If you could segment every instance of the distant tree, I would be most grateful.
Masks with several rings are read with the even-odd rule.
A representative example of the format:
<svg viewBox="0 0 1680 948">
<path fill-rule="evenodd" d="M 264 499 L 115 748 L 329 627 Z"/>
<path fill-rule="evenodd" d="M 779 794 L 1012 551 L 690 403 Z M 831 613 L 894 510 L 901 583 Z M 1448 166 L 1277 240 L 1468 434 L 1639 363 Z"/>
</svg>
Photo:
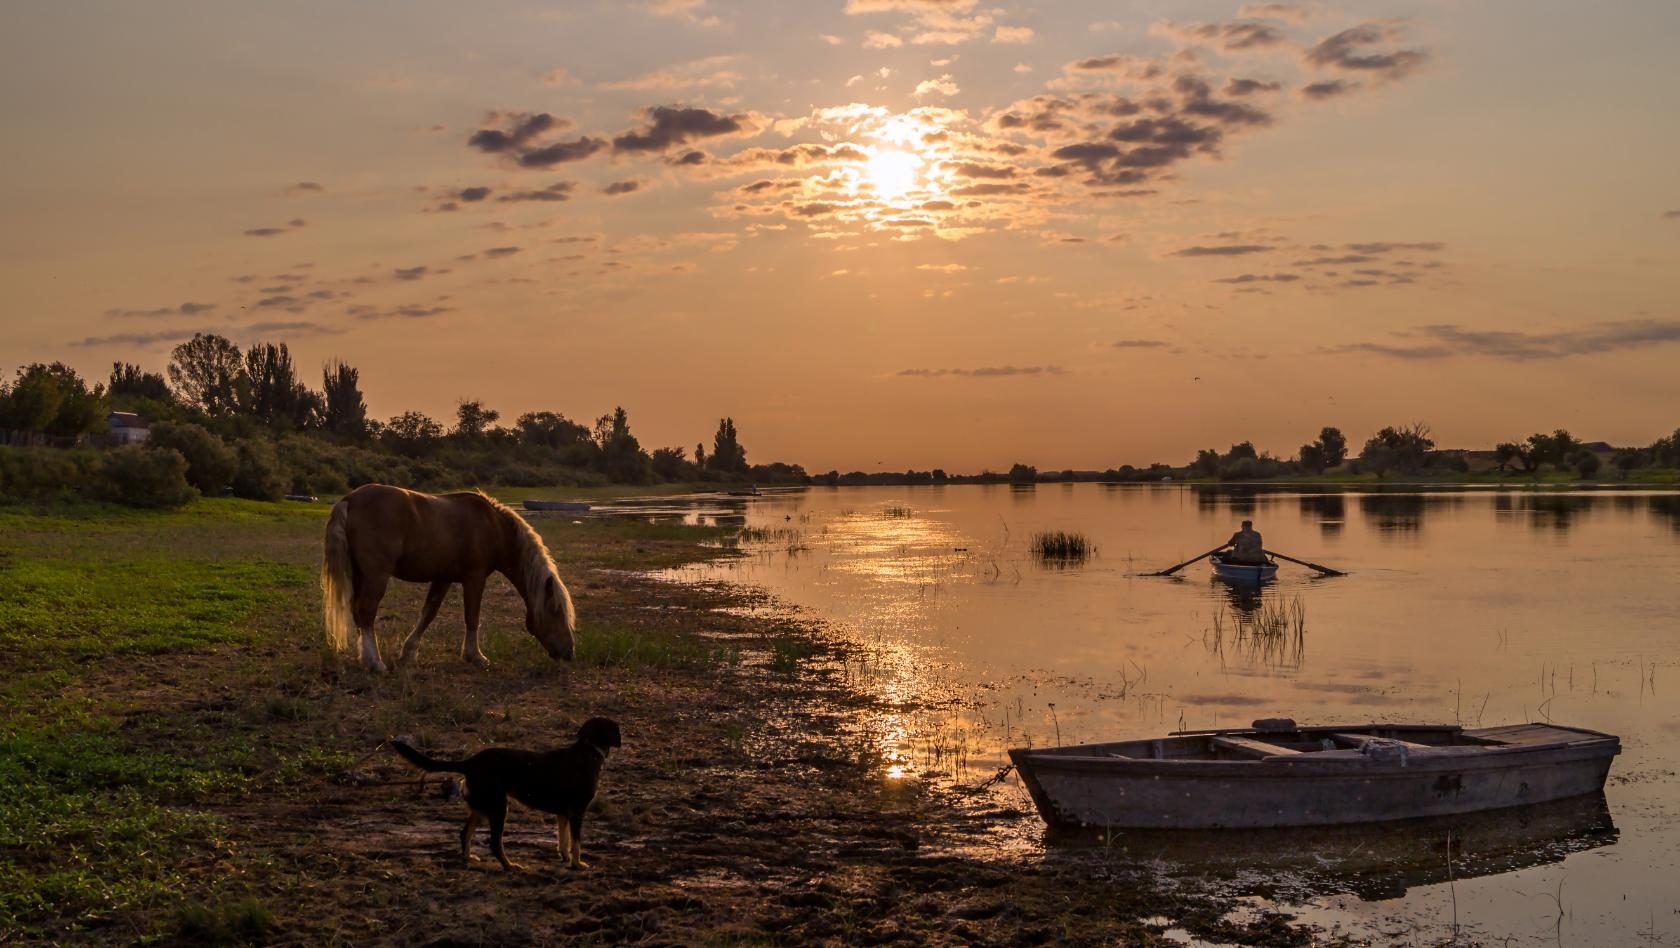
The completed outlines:
<svg viewBox="0 0 1680 948">
<path fill-rule="evenodd" d="M 181 400 L 190 407 L 212 417 L 225 417 L 237 413 L 245 400 L 245 390 L 248 384 L 244 357 L 237 346 L 223 336 L 198 332 L 192 339 L 175 346 L 167 371 L 170 383 Z"/>
<path fill-rule="evenodd" d="M 1244 441 L 1232 445 L 1229 451 L 1223 456 L 1222 461 L 1229 462 L 1244 458 L 1257 459 L 1259 454 L 1251 441 Z"/>
<path fill-rule="evenodd" d="M 1218 473 L 1220 466 L 1220 454 L 1214 449 L 1209 448 L 1200 450 L 1191 465 L 1193 472 L 1200 475 L 1211 476 Z"/>
<path fill-rule="evenodd" d="M 500 417 L 499 412 L 485 406 L 481 401 L 475 400 L 470 401 L 462 400 L 457 405 L 457 420 L 452 435 L 470 440 L 480 440 Z"/>
<path fill-rule="evenodd" d="M 412 457 L 427 453 L 443 435 L 442 425 L 420 412 L 410 411 L 393 417 L 382 428 L 381 439 L 392 451 Z"/>
<path fill-rule="evenodd" d="M 1031 484 L 1036 483 L 1038 476 L 1037 469 L 1033 466 L 1015 462 L 1008 473 L 1008 481 L 1013 484 Z"/>
<path fill-rule="evenodd" d="M 938 468 L 934 468 L 931 473 L 931 478 L 934 483 L 941 484 L 949 482 L 949 476 L 945 470 Z"/>
<path fill-rule="evenodd" d="M 359 387 L 359 370 L 335 358 L 323 367 L 322 428 L 346 438 L 360 439 L 368 435 L 367 410 L 363 394 Z"/>
<path fill-rule="evenodd" d="M 1499 471 L 1504 472 L 1508 471 L 1510 466 L 1514 462 L 1521 463 L 1526 454 L 1524 447 L 1514 442 L 1503 442 L 1496 445 L 1494 451 L 1495 460 Z"/>
<path fill-rule="evenodd" d="M 1573 437 L 1566 430 L 1559 428 L 1549 435 L 1542 433 L 1533 434 L 1527 439 L 1528 449 L 1528 460 L 1532 466 L 1526 469 L 1532 470 L 1537 469 L 1539 465 L 1548 463 L 1560 467 L 1569 463 L 1569 459 L 1580 446 L 1581 442 Z"/>
<path fill-rule="evenodd" d="M 703 443 L 697 443 L 694 452 L 694 463 L 697 468 L 705 469 L 707 465 L 707 459 L 705 449 Z"/>
<path fill-rule="evenodd" d="M 173 395 L 163 374 L 145 372 L 135 364 L 119 361 L 114 363 L 107 388 L 108 395 L 114 398 L 123 397 L 161 402 L 173 401 Z"/>
<path fill-rule="evenodd" d="M 300 380 L 286 344 L 257 343 L 245 353 L 245 376 L 247 384 L 244 390 L 243 412 L 278 430 L 299 430 L 312 427 L 317 423 L 322 410 L 321 398 Z"/>
<path fill-rule="evenodd" d="M 91 390 L 75 370 L 62 363 L 56 362 L 51 364 L 34 363 L 19 369 L 16 377 L 0 407 L 0 429 L 74 438 L 103 430 L 110 409 L 103 384 L 95 385 Z"/>
<path fill-rule="evenodd" d="M 1579 447 L 1568 458 L 1569 463 L 1583 479 L 1589 478 L 1595 475 L 1601 466 L 1601 461 L 1596 453 L 1584 447 Z"/>
<path fill-rule="evenodd" d="M 1640 451 L 1632 449 L 1622 449 L 1616 451 L 1612 459 L 1613 466 L 1617 468 L 1624 480 L 1631 471 L 1642 463 L 1643 459 Z"/>
<path fill-rule="evenodd" d="M 651 460 L 630 431 L 626 411 L 619 405 L 611 415 L 603 415 L 596 421 L 595 434 L 596 442 L 600 450 L 600 463 L 604 472 L 613 481 L 627 483 L 645 483 L 652 475 Z"/>
<path fill-rule="evenodd" d="M 1383 477 L 1390 470 L 1398 470 L 1404 473 L 1414 472 L 1423 467 L 1434 444 L 1427 425 L 1420 422 L 1403 428 L 1386 427 L 1368 440 L 1360 456 L 1361 465 Z"/>
<path fill-rule="evenodd" d="M 1680 467 L 1680 429 L 1676 429 L 1670 436 L 1658 439 L 1647 449 L 1653 464 L 1664 467 Z"/>
<path fill-rule="evenodd" d="M 231 483 L 238 471 L 239 457 L 234 449 L 199 424 L 160 422 L 152 426 L 147 443 L 153 447 L 173 449 L 187 461 L 185 475 L 188 482 L 206 496 L 220 496 Z"/>
<path fill-rule="evenodd" d="M 558 449 L 591 442 L 591 430 L 581 424 L 569 420 L 559 413 L 544 411 L 527 413 L 519 416 L 515 423 L 515 432 L 520 442 L 529 445 Z"/>
<path fill-rule="evenodd" d="M 1338 428 L 1326 426 L 1322 429 L 1317 443 L 1321 449 L 1323 462 L 1326 469 L 1335 468 L 1344 463 L 1347 457 L 1347 445 L 1346 438 Z"/>
<path fill-rule="evenodd" d="M 1329 466 L 1326 462 L 1323 448 L 1321 444 L 1315 443 L 1304 444 L 1299 450 L 1299 462 L 1302 469 L 1308 473 L 1317 474 L 1323 473 Z"/>
<path fill-rule="evenodd" d="M 718 429 L 714 436 L 714 444 L 708 463 L 711 468 L 729 473 L 745 473 L 748 468 L 745 449 L 739 442 L 735 425 L 732 418 L 727 417 L 719 420 Z"/>
<path fill-rule="evenodd" d="M 673 447 L 658 448 L 651 454 L 651 465 L 653 473 L 657 476 L 668 481 L 681 480 L 690 470 L 685 451 L 681 448 Z"/>
</svg>

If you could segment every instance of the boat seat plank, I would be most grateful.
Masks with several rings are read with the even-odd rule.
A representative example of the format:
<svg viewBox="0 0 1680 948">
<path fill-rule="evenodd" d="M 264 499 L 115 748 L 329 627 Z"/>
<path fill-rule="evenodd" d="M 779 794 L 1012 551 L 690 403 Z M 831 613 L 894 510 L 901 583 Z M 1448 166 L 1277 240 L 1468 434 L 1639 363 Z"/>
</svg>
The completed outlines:
<svg viewBox="0 0 1680 948">
<path fill-rule="evenodd" d="M 1437 749 L 1430 745 L 1407 741 L 1396 738 L 1380 738 L 1376 735 L 1341 732 L 1337 732 L 1330 735 L 1333 740 L 1344 743 L 1349 743 L 1356 747 L 1367 741 L 1379 739 L 1402 745 L 1411 750 L 1432 750 Z"/>
<path fill-rule="evenodd" d="M 1297 755 L 1302 752 L 1293 749 L 1249 738 L 1224 735 L 1212 737 L 1211 742 L 1217 747 L 1236 752 L 1263 758 L 1268 757 Z"/>
</svg>

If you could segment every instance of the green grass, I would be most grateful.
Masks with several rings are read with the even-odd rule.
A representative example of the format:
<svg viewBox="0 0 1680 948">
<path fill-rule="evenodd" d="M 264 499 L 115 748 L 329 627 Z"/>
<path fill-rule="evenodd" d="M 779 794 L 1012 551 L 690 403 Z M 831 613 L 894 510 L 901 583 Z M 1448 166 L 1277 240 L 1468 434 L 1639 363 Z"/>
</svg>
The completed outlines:
<svg viewBox="0 0 1680 948">
<path fill-rule="evenodd" d="M 648 628 L 632 628 L 609 625 L 593 625 L 579 635 L 575 660 L 578 665 L 638 669 L 683 668 L 704 670 L 737 663 L 740 658 L 735 649 L 720 645 L 713 645 L 689 636 L 673 636 Z"/>
<path fill-rule="evenodd" d="M 1039 559 L 1055 561 L 1084 561 L 1094 552 L 1095 548 L 1081 532 L 1057 531 L 1034 533 L 1029 544 Z"/>
</svg>

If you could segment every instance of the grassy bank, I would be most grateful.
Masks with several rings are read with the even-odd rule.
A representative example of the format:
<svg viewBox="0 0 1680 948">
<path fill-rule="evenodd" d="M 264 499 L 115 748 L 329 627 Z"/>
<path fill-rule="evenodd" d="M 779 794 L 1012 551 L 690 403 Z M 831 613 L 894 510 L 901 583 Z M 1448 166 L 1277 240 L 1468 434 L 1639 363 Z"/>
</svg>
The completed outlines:
<svg viewBox="0 0 1680 948">
<path fill-rule="evenodd" d="M 1023 815 L 911 780 L 888 779 L 872 722 L 894 712 L 847 686 L 837 644 L 733 588 L 669 585 L 633 571 L 728 555 L 716 529 L 539 519 L 583 616 L 577 662 L 555 665 L 522 630 L 522 606 L 508 584 L 494 580 L 486 600 L 488 673 L 460 662 L 460 594 L 451 595 L 413 667 L 379 679 L 322 653 L 313 578 L 324 506 L 214 500 L 166 514 L 86 507 L 0 514 L 0 889 L 0 941 L 237 943 L 659 941 L 690 943 L 1162 941 L 1166 924 L 1229 941 L 1297 943 L 1306 938 L 1274 916 L 1231 922 L 1228 901 L 1159 884 L 1147 865 L 1065 854 L 1012 862 L 988 855 L 988 827 Z M 568 742 L 579 721 L 598 713 L 618 719 L 625 734 L 585 833 L 586 872 L 570 872 L 554 851 L 553 826 L 526 809 L 511 816 L 509 851 L 527 872 L 459 862 L 454 841 L 463 809 L 378 746 L 393 734 L 454 754 L 497 743 L 549 748 Z M 421 590 L 397 583 L 377 627 L 388 658 L 418 610 Z"/>
</svg>

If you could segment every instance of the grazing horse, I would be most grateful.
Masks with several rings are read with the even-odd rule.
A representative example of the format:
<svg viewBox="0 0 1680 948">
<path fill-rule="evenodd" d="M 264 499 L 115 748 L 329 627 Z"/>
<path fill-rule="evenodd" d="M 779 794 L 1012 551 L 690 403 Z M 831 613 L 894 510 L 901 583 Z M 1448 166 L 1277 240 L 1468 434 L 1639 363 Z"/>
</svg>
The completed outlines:
<svg viewBox="0 0 1680 948">
<path fill-rule="evenodd" d="M 390 578 L 429 584 L 429 592 L 416 624 L 403 642 L 399 663 L 411 661 L 424 631 L 435 617 L 453 582 L 462 584 L 466 625 L 461 658 L 482 669 L 489 665 L 479 646 L 478 628 L 482 594 L 491 573 L 502 573 L 520 593 L 526 604 L 526 629 L 556 660 L 574 658 L 576 618 L 573 602 L 540 535 L 512 509 L 476 491 L 434 495 L 371 483 L 353 491 L 334 504 L 326 528 L 321 576 L 325 625 L 330 640 L 340 651 L 348 647 L 352 622 L 360 636 L 360 662 L 371 672 L 385 672 L 373 630 L 378 608 Z"/>
</svg>

